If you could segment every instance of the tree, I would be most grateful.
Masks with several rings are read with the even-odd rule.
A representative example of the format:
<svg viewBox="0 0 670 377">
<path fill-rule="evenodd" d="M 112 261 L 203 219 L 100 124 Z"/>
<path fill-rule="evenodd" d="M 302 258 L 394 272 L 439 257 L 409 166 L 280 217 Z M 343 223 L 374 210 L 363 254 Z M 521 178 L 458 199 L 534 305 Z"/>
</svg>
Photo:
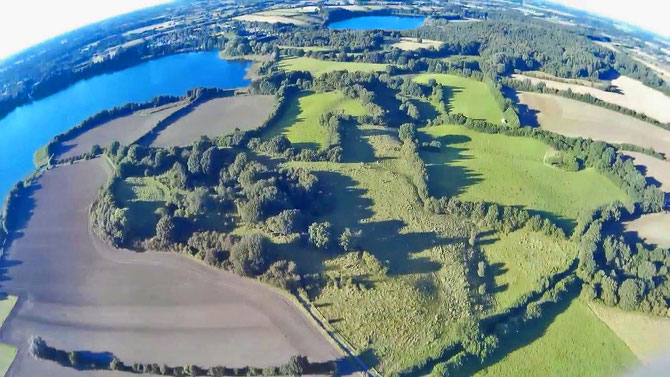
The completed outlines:
<svg viewBox="0 0 670 377">
<path fill-rule="evenodd" d="M 160 218 L 156 226 L 156 235 L 157 239 L 162 243 L 160 244 L 166 245 L 173 242 L 176 237 L 176 229 L 174 221 L 172 217 L 167 215 Z"/>
<path fill-rule="evenodd" d="M 405 123 L 400 126 L 398 133 L 399 138 L 404 141 L 407 140 L 414 140 L 416 137 L 416 127 L 414 124 L 410 123 Z"/>
<path fill-rule="evenodd" d="M 202 187 L 197 187 L 194 191 L 190 192 L 186 195 L 187 213 L 190 215 L 199 215 L 207 212 L 212 206 L 213 202 L 211 198 L 206 189 Z"/>
<path fill-rule="evenodd" d="M 339 239 L 340 246 L 342 247 L 344 251 L 349 251 L 357 249 L 359 246 L 359 242 L 362 235 L 362 231 L 360 230 L 354 232 L 349 228 L 345 228 L 344 232 L 341 235 Z"/>
<path fill-rule="evenodd" d="M 295 376 L 299 376 L 306 372 L 306 371 L 309 366 L 309 362 L 307 357 L 300 355 L 296 355 L 291 357 L 287 363 L 280 368 L 281 375 Z"/>
<path fill-rule="evenodd" d="M 640 280 L 631 278 L 624 280 L 619 288 L 618 292 L 620 299 L 619 304 L 622 309 L 627 310 L 634 310 L 639 305 L 643 298 L 644 288 L 644 284 Z"/>
<path fill-rule="evenodd" d="M 300 211 L 295 209 L 285 210 L 279 213 L 278 215 L 268 218 L 266 222 L 266 225 L 270 231 L 283 235 L 287 235 L 295 232 L 299 225 Z"/>
<path fill-rule="evenodd" d="M 604 276 L 601 281 L 601 288 L 600 297 L 607 306 L 613 306 L 617 304 L 618 300 L 617 294 L 618 288 L 618 283 L 614 279 L 609 276 Z"/>
<path fill-rule="evenodd" d="M 267 240 L 259 233 L 245 234 L 232 248 L 230 255 L 230 261 L 232 262 L 234 271 L 240 275 L 249 276 L 255 276 L 262 272 L 267 262 L 265 257 L 267 245 Z"/>
<path fill-rule="evenodd" d="M 332 225 L 328 222 L 313 222 L 309 227 L 308 232 L 310 241 L 315 247 L 320 248 L 326 248 L 330 245 L 331 241 L 332 229 Z"/>
<path fill-rule="evenodd" d="M 188 177 L 186 169 L 180 162 L 175 162 L 172 168 L 168 174 L 169 181 L 172 186 L 182 190 L 187 188 L 188 184 Z"/>
</svg>

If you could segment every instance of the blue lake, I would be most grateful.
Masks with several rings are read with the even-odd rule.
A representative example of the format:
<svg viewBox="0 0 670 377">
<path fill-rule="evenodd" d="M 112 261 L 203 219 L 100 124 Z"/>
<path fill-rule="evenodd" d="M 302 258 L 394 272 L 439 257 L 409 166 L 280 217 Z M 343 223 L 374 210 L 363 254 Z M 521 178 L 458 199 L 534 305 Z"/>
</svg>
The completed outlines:
<svg viewBox="0 0 670 377">
<path fill-rule="evenodd" d="M 113 73 L 100 75 L 77 83 L 59 92 L 30 104 L 19 107 L 0 120 L 0 197 L 4 198 L 11 187 L 18 181 L 34 170 L 32 160 L 34 151 L 44 145 L 54 136 L 74 126 L 98 111 L 131 102 L 144 102 L 158 95 L 184 95 L 188 89 L 196 87 L 234 88 L 248 85 L 249 81 L 244 78 L 250 62 L 228 61 L 219 58 L 217 51 L 207 51 L 173 55 L 149 61 L 127 69 Z"/>
<path fill-rule="evenodd" d="M 364 16 L 362 17 L 356 17 L 331 23 L 328 27 L 331 29 L 341 29 L 364 30 L 380 29 L 387 30 L 405 30 L 419 27 L 424 21 L 426 17 L 409 17 L 387 16 Z"/>
</svg>

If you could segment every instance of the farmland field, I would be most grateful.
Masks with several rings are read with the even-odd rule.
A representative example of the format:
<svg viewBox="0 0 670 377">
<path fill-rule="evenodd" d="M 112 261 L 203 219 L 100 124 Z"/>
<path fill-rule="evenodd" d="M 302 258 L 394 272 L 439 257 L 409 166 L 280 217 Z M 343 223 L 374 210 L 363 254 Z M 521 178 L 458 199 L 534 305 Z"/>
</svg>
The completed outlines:
<svg viewBox="0 0 670 377">
<path fill-rule="evenodd" d="M 442 142 L 443 150 L 439 152 L 422 152 L 426 162 L 430 181 L 430 188 L 436 196 L 445 196 L 457 195 L 464 200 L 479 201 L 491 201 L 506 205 L 522 206 L 527 209 L 547 215 L 555 220 L 566 229 L 570 229 L 574 221 L 581 211 L 591 209 L 616 200 L 627 201 L 625 193 L 605 177 L 591 168 L 576 172 L 564 171 L 544 164 L 544 156 L 551 149 L 541 142 L 529 138 L 513 137 L 497 134 L 485 134 L 470 130 L 463 126 L 449 125 L 422 128 L 423 133 Z"/>
<path fill-rule="evenodd" d="M 392 47 L 407 51 L 412 51 L 422 49 L 427 49 L 432 47 L 438 49 L 442 44 L 442 42 L 433 40 L 423 39 L 419 42 L 418 38 L 413 38 L 403 37 L 398 41 L 392 44 Z"/>
<path fill-rule="evenodd" d="M 597 88 L 581 85 L 560 82 L 549 79 L 543 79 L 517 74 L 513 78 L 520 80 L 529 80 L 534 84 L 542 82 L 548 87 L 560 90 L 570 90 L 576 93 L 589 94 L 598 99 L 633 110 L 646 115 L 661 122 L 670 122 L 670 97 L 657 90 L 650 88 L 639 81 L 625 76 L 621 76 L 611 81 L 612 85 L 618 87 L 621 93 L 608 92 Z"/>
<path fill-rule="evenodd" d="M 317 93 L 304 93 L 297 97 L 290 98 L 291 103 L 278 122 L 266 133 L 266 137 L 274 136 L 281 133 L 285 134 L 292 143 L 300 147 L 318 148 L 325 147 L 325 143 L 326 133 L 325 128 L 319 125 L 319 117 L 326 112 L 333 110 L 341 110 L 348 114 L 356 116 L 365 114 L 366 110 L 362 106 L 358 100 L 347 98 L 342 93 L 334 91 L 335 92 Z"/>
<path fill-rule="evenodd" d="M 539 280 L 567 269 L 576 257 L 576 245 L 569 241 L 560 241 L 540 233 L 524 228 L 508 234 L 497 234 L 480 240 L 484 243 L 482 247 L 488 263 L 488 273 L 492 275 L 494 286 L 490 288 L 494 293 L 495 304 L 494 308 L 499 311 L 514 305 L 521 296 L 530 292 L 537 287 Z"/>
<path fill-rule="evenodd" d="M 455 75 L 426 73 L 415 76 L 415 81 L 419 83 L 426 83 L 432 79 L 445 86 L 449 96 L 448 108 L 449 112 L 460 113 L 468 117 L 476 119 L 483 119 L 495 124 L 500 124 L 503 117 L 502 111 L 492 95 L 488 87 L 485 83 Z"/>
<path fill-rule="evenodd" d="M 666 249 L 670 247 L 670 212 L 660 212 L 658 213 L 647 214 L 625 224 L 625 229 L 631 232 L 635 232 L 644 240 L 649 243 L 655 244 Z"/>
<path fill-rule="evenodd" d="M 265 121 L 272 110 L 275 102 L 273 96 L 265 95 L 249 95 L 245 96 L 226 97 L 213 99 L 199 105 L 191 112 L 176 121 L 160 132 L 152 143 L 152 146 L 165 147 L 187 145 L 205 135 L 211 138 L 231 133 L 238 128 L 243 131 L 259 128 Z"/>
<path fill-rule="evenodd" d="M 611 143 L 628 143 L 653 149 L 656 151 L 670 156 L 670 132 L 646 122 L 623 114 L 594 105 L 553 95 L 523 92 L 519 96 L 521 102 L 533 110 L 538 111 L 537 118 L 540 125 L 543 129 L 571 137 L 582 137 L 605 141 Z"/>
<path fill-rule="evenodd" d="M 114 141 L 118 141 L 123 144 L 128 144 L 133 142 L 149 131 L 161 120 L 167 117 L 184 106 L 185 102 L 184 103 L 171 104 L 155 109 L 150 109 L 139 111 L 133 114 L 115 119 L 100 125 L 78 136 L 72 140 L 64 142 L 58 147 L 58 156 L 63 159 L 83 154 L 91 151 L 91 147 L 96 144 L 103 147 L 107 146 Z"/>
<path fill-rule="evenodd" d="M 624 154 L 633 158 L 633 161 L 636 166 L 644 170 L 646 176 L 656 181 L 663 192 L 670 193 L 670 161 L 666 160 L 662 160 L 649 155 L 637 152 L 623 151 Z"/>
<path fill-rule="evenodd" d="M 12 267 L 7 269 L 3 290 L 18 296 L 23 303 L 5 324 L 0 340 L 19 348 L 9 376 L 71 376 L 73 370 L 48 361 L 33 358 L 28 353 L 28 338 L 37 333 L 48 342 L 65 349 L 100 351 L 109 351 L 124 360 L 178 364 L 193 363 L 207 365 L 224 363 L 231 366 L 258 365 L 279 365 L 298 352 L 316 360 L 330 360 L 341 357 L 338 351 L 291 301 L 257 282 L 209 267 L 177 254 L 150 252 L 139 254 L 110 248 L 91 235 L 88 228 L 88 208 L 99 188 L 109 177 L 109 167 L 100 158 L 47 171 L 39 180 L 31 195 L 18 202 L 22 236 L 13 241 L 4 265 Z M 104 371 L 81 371 L 81 376 L 104 376 Z"/>
<path fill-rule="evenodd" d="M 555 319 L 550 323 L 540 323 L 524 331 L 512 339 L 501 342 L 502 349 L 511 352 L 503 356 L 494 356 L 496 363 L 484 368 L 473 375 L 479 377 L 487 376 L 504 377 L 529 376 L 558 377 L 568 376 L 607 377 L 618 375 L 625 370 L 639 363 L 636 357 L 614 333 L 592 313 L 586 304 L 579 299 L 575 299 L 570 303 L 565 303 L 554 309 Z"/>
<path fill-rule="evenodd" d="M 308 71 L 317 76 L 330 72 L 343 70 L 351 72 L 357 71 L 364 72 L 374 72 L 385 71 L 387 64 L 362 63 L 354 62 L 336 62 L 328 61 L 305 57 L 283 58 L 279 65 L 280 68 L 289 71 Z"/>
</svg>

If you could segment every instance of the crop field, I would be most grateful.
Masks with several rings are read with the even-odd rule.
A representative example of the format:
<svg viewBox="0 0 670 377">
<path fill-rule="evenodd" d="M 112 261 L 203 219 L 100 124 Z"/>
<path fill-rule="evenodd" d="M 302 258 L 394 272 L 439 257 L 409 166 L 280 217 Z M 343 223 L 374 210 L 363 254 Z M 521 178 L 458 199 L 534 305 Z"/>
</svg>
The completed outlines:
<svg viewBox="0 0 670 377">
<path fill-rule="evenodd" d="M 554 377 L 573 376 L 596 377 L 608 377 L 620 375 L 623 370 L 638 364 L 638 360 L 622 340 L 592 313 L 586 304 L 579 299 L 575 299 L 570 303 L 565 303 L 554 309 L 555 319 L 549 323 L 543 322 L 526 329 L 516 337 L 502 342 L 501 349 L 509 353 L 494 356 L 496 363 L 488 366 L 472 374 L 477 377 L 489 376 L 502 377 L 533 376 Z"/>
<path fill-rule="evenodd" d="M 537 111 L 537 120 L 541 127 L 549 131 L 571 137 L 582 137 L 605 141 L 611 143 L 628 143 L 650 148 L 670 156 L 670 132 L 647 122 L 610 110 L 601 107 L 562 97 L 546 94 L 523 92 L 519 94 L 520 101 L 531 109 Z"/>
<path fill-rule="evenodd" d="M 667 342 L 670 338 L 670 319 L 668 318 L 650 316 L 639 312 L 627 312 L 617 308 L 608 307 L 604 305 L 596 303 L 590 303 L 589 306 L 593 312 L 620 338 L 641 361 L 647 363 L 664 354 L 670 351 L 670 343 Z"/>
<path fill-rule="evenodd" d="M 392 47 L 407 51 L 412 51 L 422 49 L 427 49 L 432 47 L 437 49 L 441 46 L 443 42 L 439 41 L 424 39 L 420 41 L 416 38 L 403 37 L 398 41 L 397 41 L 391 45 Z"/>
<path fill-rule="evenodd" d="M 263 22 L 273 24 L 279 23 L 290 24 L 301 26 L 305 26 L 309 23 L 305 20 L 297 17 L 291 17 L 286 15 L 266 13 L 267 12 L 262 12 L 258 13 L 252 14 L 247 14 L 234 17 L 234 19 L 239 21 L 256 22 Z"/>
<path fill-rule="evenodd" d="M 355 116 L 363 115 L 367 113 L 358 100 L 347 98 L 342 93 L 335 91 L 334 92 L 318 93 L 312 93 L 308 92 L 296 97 L 291 98 L 289 106 L 280 119 L 266 134 L 267 138 L 281 133 L 285 134 L 292 143 L 300 147 L 307 148 L 316 148 L 325 147 L 326 130 L 319 123 L 319 117 L 326 112 L 334 110 L 341 110 L 348 114 Z"/>
<path fill-rule="evenodd" d="M 416 192 L 398 158 L 399 143 L 389 136 L 387 128 L 363 125 L 360 129 L 361 140 L 345 140 L 345 163 L 313 162 L 291 162 L 290 166 L 300 166 L 313 170 L 322 181 L 334 190 L 333 199 L 337 206 L 320 221 L 329 220 L 339 233 L 346 227 L 362 231 L 361 252 L 339 253 L 326 253 L 320 263 L 315 263 L 313 255 L 323 255 L 323 251 L 312 250 L 298 251 L 289 246 L 286 252 L 294 257 L 299 268 L 311 268 L 313 272 L 323 272 L 328 278 L 328 284 L 310 293 L 315 304 L 335 329 L 347 339 L 359 352 L 364 360 L 385 375 L 401 371 L 437 354 L 443 347 L 456 340 L 461 321 L 472 316 L 463 253 L 465 230 L 460 222 L 426 212 L 417 197 L 408 193 Z M 375 157 L 382 158 L 383 162 L 373 162 Z"/>
<path fill-rule="evenodd" d="M 459 76 L 447 74 L 440 74 L 426 73 L 415 76 L 415 81 L 419 83 L 426 83 L 432 79 L 443 85 L 448 92 L 449 101 L 448 106 L 449 112 L 460 113 L 468 117 L 476 119 L 482 119 L 495 124 L 500 124 L 503 117 L 502 110 L 493 97 L 488 87 L 485 83 Z"/>
<path fill-rule="evenodd" d="M 362 63 L 356 62 L 338 62 L 328 61 L 305 57 L 295 57 L 291 58 L 285 58 L 279 63 L 279 67 L 287 71 L 308 71 L 317 76 L 330 72 L 342 70 L 352 72 L 358 71 L 363 72 L 374 72 L 385 71 L 387 64 Z"/>
<path fill-rule="evenodd" d="M 488 264 L 487 274 L 493 277 L 493 285 L 489 288 L 493 293 L 495 301 L 494 309 L 500 311 L 513 305 L 526 293 L 528 293 L 538 286 L 537 282 L 542 278 L 555 274 L 568 268 L 576 256 L 576 245 L 567 240 L 559 242 L 556 238 L 548 237 L 542 233 L 523 228 L 507 234 L 495 234 L 479 241 L 484 244 L 481 248 L 486 256 Z"/>
<path fill-rule="evenodd" d="M 250 95 L 246 96 L 225 97 L 213 99 L 199 105 L 191 112 L 176 121 L 160 132 L 152 143 L 152 146 L 164 147 L 188 145 L 205 135 L 211 138 L 231 133 L 237 129 L 244 131 L 260 127 L 265 121 L 273 109 L 275 101 L 273 96 L 267 95 Z"/>
<path fill-rule="evenodd" d="M 130 362 L 151 362 L 183 365 L 189 363 L 205 365 L 222 364 L 233 366 L 257 365 L 262 366 L 282 364 L 293 354 L 304 354 L 314 360 L 333 360 L 341 357 L 340 353 L 289 299 L 255 281 L 209 267 L 178 254 L 153 252 L 137 253 L 109 248 L 88 231 L 88 208 L 101 186 L 109 177 L 109 168 L 103 160 L 95 159 L 50 170 L 43 175 L 31 195 L 18 202 L 22 236 L 14 240 L 8 252 L 3 290 L 29 300 L 30 305 L 20 305 L 4 325 L 0 341 L 18 347 L 18 352 L 7 376 L 72 376 L 72 370 L 51 362 L 34 358 L 28 354 L 28 339 L 36 333 L 53 345 L 70 350 L 108 351 Z M 80 376 L 104 376 L 103 372 L 81 371 Z"/>
<path fill-rule="evenodd" d="M 170 104 L 156 109 L 150 109 L 139 111 L 131 115 L 114 119 L 85 132 L 72 140 L 62 143 L 58 149 L 60 158 L 66 158 L 80 155 L 91 151 L 92 146 L 96 144 L 105 147 L 114 141 L 118 141 L 123 144 L 130 144 L 152 129 L 159 121 L 167 117 L 184 106 L 185 102 L 184 103 Z"/>
<path fill-rule="evenodd" d="M 529 80 L 534 84 L 542 82 L 548 87 L 560 90 L 570 90 L 576 93 L 589 94 L 596 98 L 614 104 L 642 113 L 661 122 L 670 122 L 670 98 L 661 92 L 644 85 L 642 82 L 625 76 L 621 76 L 611 81 L 612 84 L 618 87 L 621 93 L 617 93 L 609 92 L 593 87 L 569 83 L 560 82 L 549 79 L 536 78 L 518 74 L 512 76 L 519 80 Z"/>
<path fill-rule="evenodd" d="M 422 156 L 426 162 L 430 181 L 430 188 L 435 196 L 448 196 L 457 195 L 464 200 L 477 201 L 491 201 L 506 205 L 522 206 L 527 209 L 547 215 L 567 230 L 571 229 L 574 221 L 581 211 L 591 209 L 616 200 L 627 201 L 627 195 L 608 179 L 593 169 L 587 169 L 577 172 L 564 171 L 550 166 L 544 163 L 544 156 L 551 149 L 542 142 L 528 138 L 506 136 L 499 134 L 485 134 L 470 130 L 463 126 L 451 125 L 422 128 L 423 133 L 442 142 L 443 147 L 441 152 L 423 152 Z"/>
<path fill-rule="evenodd" d="M 625 227 L 626 231 L 635 232 L 644 240 L 649 243 L 657 245 L 664 248 L 670 248 L 670 212 L 658 212 L 660 213 L 655 213 L 643 215 L 633 221 L 625 223 Z"/>
</svg>

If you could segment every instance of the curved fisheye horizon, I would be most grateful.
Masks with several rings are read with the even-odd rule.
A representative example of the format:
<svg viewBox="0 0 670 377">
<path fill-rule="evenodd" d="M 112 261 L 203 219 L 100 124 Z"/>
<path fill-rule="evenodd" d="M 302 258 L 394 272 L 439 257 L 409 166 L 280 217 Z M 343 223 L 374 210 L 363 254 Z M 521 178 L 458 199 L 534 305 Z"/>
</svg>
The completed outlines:
<svg viewBox="0 0 670 377">
<path fill-rule="evenodd" d="M 0 284 L 0 377 L 125 377 L 141 375 L 217 377 L 311 376 L 336 377 L 589 377 L 666 376 L 670 353 L 670 40 L 646 30 L 666 33 L 663 5 L 653 1 L 434 0 L 426 1 L 348 0 L 204 0 L 88 2 L 64 0 L 54 3 L 26 0 L 0 4 L 0 43 L 0 55 L 48 39 L 0 62 Z"/>
</svg>

